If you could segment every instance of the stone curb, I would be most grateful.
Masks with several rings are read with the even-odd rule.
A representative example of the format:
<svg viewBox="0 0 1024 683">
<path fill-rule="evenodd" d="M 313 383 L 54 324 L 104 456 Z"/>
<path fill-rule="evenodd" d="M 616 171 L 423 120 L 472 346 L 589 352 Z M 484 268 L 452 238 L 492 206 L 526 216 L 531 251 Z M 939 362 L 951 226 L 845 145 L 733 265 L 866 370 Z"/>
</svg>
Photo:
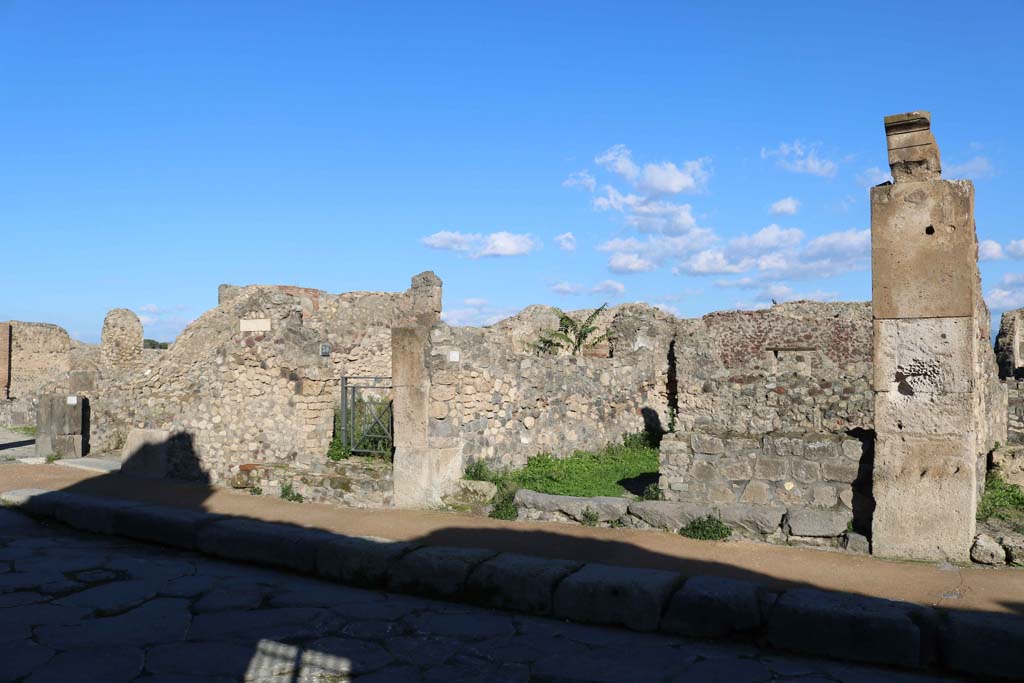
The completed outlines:
<svg viewBox="0 0 1024 683">
<path fill-rule="evenodd" d="M 747 581 L 708 576 L 686 577 L 674 572 L 542 558 L 483 549 L 424 545 L 367 537 L 350 537 L 296 526 L 58 491 L 22 489 L 0 493 L 0 504 L 32 516 L 57 520 L 77 529 L 159 543 L 228 560 L 248 562 L 301 573 L 341 583 L 388 590 L 588 623 L 696 637 L 736 637 L 762 640 L 776 648 L 816 656 L 913 669 L 932 666 L 970 675 L 1014 677 L 1024 668 L 1024 619 L 1008 614 L 965 613 L 809 588 L 795 588 L 775 594 Z"/>
</svg>

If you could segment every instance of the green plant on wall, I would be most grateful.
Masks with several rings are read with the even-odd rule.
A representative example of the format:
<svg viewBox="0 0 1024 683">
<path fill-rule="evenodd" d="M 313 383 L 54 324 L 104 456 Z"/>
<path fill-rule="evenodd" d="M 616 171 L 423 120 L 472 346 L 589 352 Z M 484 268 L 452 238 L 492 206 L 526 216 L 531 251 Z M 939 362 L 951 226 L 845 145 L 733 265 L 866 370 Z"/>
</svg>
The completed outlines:
<svg viewBox="0 0 1024 683">
<path fill-rule="evenodd" d="M 578 320 L 558 308 L 554 309 L 559 318 L 559 326 L 557 330 L 542 331 L 538 340 L 530 345 L 533 351 L 540 355 L 550 355 L 562 350 L 567 350 L 573 355 L 578 355 L 584 350 L 598 345 L 607 339 L 607 333 L 594 337 L 597 327 L 594 323 L 598 317 L 607 307 L 606 302 L 592 312 L 584 319 Z"/>
</svg>

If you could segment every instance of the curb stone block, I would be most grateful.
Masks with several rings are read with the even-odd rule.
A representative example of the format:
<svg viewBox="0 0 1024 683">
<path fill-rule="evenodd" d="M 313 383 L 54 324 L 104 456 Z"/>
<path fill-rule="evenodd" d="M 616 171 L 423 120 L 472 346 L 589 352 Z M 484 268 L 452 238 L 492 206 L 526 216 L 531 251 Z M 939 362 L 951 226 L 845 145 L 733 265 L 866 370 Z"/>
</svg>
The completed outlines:
<svg viewBox="0 0 1024 683">
<path fill-rule="evenodd" d="M 719 511 L 721 520 L 730 526 L 739 528 L 757 534 L 771 534 L 778 530 L 786 513 L 786 507 L 771 507 L 760 505 L 749 505 L 735 504 L 722 506 Z"/>
<path fill-rule="evenodd" d="M 948 668 L 974 676 L 983 675 L 1002 677 L 1019 676 L 1024 670 L 1024 620 L 1017 615 L 950 611 L 944 615 L 943 622 L 939 629 L 939 652 L 942 663 Z"/>
<path fill-rule="evenodd" d="M 542 512 L 563 514 L 579 522 L 584 522 L 586 517 L 584 513 L 589 510 L 596 515 L 596 522 L 600 523 L 618 520 L 627 513 L 629 501 L 624 498 L 603 496 L 591 497 L 580 497 L 545 494 L 526 489 L 521 489 L 516 492 L 514 500 L 518 507 Z"/>
<path fill-rule="evenodd" d="M 498 554 L 497 551 L 472 548 L 462 548 L 438 546 L 418 548 L 402 556 L 388 569 L 387 584 L 388 590 L 419 595 L 448 598 L 461 597 L 469 574 L 476 566 Z"/>
<path fill-rule="evenodd" d="M 629 514 L 656 528 L 666 529 L 676 533 L 680 528 L 709 513 L 709 508 L 704 505 L 679 502 L 650 500 L 633 502 L 629 504 L 628 509 Z"/>
<path fill-rule="evenodd" d="M 40 489 L 27 488 L 14 490 L 0 494 L 0 501 L 6 506 L 12 507 L 32 516 L 55 517 L 55 512 L 59 503 L 66 501 L 71 494 L 65 492 Z"/>
<path fill-rule="evenodd" d="M 746 581 L 710 576 L 699 576 L 687 580 L 681 589 L 673 595 L 661 623 L 661 631 L 693 637 L 719 637 L 735 632 L 757 629 L 761 623 L 760 602 L 756 585 Z"/>
<path fill-rule="evenodd" d="M 316 560 L 316 574 L 323 578 L 347 584 L 371 588 L 381 588 L 386 585 L 389 569 L 399 558 L 419 546 L 415 544 L 367 537 L 335 537 L 319 545 Z"/>
<path fill-rule="evenodd" d="M 55 519 L 68 525 L 81 530 L 110 535 L 114 535 L 114 521 L 115 515 L 122 511 L 143 506 L 141 502 L 107 498 L 94 497 L 67 493 L 65 498 L 59 501 L 53 513 Z"/>
<path fill-rule="evenodd" d="M 502 553 L 482 563 L 471 572 L 466 582 L 466 593 L 472 603 L 491 607 L 535 614 L 547 614 L 551 613 L 555 589 L 560 581 L 583 566 L 583 562 L 576 562 L 535 557 L 510 553 Z"/>
<path fill-rule="evenodd" d="M 837 537 L 845 533 L 848 523 L 853 519 L 851 511 L 836 511 L 822 510 L 796 509 L 790 511 L 786 517 L 786 526 L 790 535 L 808 537 Z"/>
<path fill-rule="evenodd" d="M 812 655 L 906 667 L 919 667 L 921 663 L 921 632 L 911 618 L 912 606 L 885 600 L 798 587 L 783 593 L 774 606 L 767 624 L 767 639 L 772 646 Z"/>
<path fill-rule="evenodd" d="M 589 564 L 564 579 L 557 587 L 554 598 L 553 615 L 585 623 L 613 625 L 622 625 L 638 631 L 653 631 L 658 628 L 662 611 L 669 597 L 682 580 L 677 573 L 659 570 L 628 568 L 597 564 Z"/>
<path fill-rule="evenodd" d="M 189 550 L 196 549 L 196 537 L 199 527 L 225 518 L 210 513 L 152 505 L 146 505 L 118 511 L 113 517 L 113 533 L 131 538 Z"/>
<path fill-rule="evenodd" d="M 300 527 L 247 519 L 226 519 L 203 525 L 197 532 L 195 541 L 197 550 L 224 559 L 245 561 L 288 569 L 303 573 L 313 573 L 316 567 L 318 545 L 333 537 L 330 533 Z"/>
</svg>

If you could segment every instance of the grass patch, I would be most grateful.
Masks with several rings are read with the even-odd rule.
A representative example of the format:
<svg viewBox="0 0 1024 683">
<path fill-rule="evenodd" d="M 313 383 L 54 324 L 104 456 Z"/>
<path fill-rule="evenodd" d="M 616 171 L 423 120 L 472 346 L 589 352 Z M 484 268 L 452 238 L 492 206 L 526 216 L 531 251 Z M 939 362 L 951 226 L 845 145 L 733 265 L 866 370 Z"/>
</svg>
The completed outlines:
<svg viewBox="0 0 1024 683">
<path fill-rule="evenodd" d="M 578 451 L 561 460 L 545 453 L 530 459 L 523 468 L 505 472 L 492 470 L 482 461 L 471 463 L 466 469 L 465 478 L 471 480 L 488 481 L 497 485 L 498 493 L 492 505 L 490 516 L 499 519 L 514 519 L 518 516 L 513 496 L 520 487 L 548 494 L 589 497 L 596 496 L 622 497 L 628 491 L 622 483 L 658 472 L 659 462 L 658 450 L 647 436 L 642 433 L 638 435 L 624 435 L 622 444 L 611 444 L 597 452 Z"/>
<path fill-rule="evenodd" d="M 710 540 L 714 541 L 723 540 L 731 536 L 732 530 L 718 518 L 709 515 L 694 520 L 680 529 L 678 533 L 683 536 L 699 540 Z"/>
<path fill-rule="evenodd" d="M 34 437 L 37 433 L 35 426 L 16 426 L 8 428 L 11 431 L 25 435 Z"/>
<path fill-rule="evenodd" d="M 336 436 L 332 438 L 327 454 L 327 457 L 331 460 L 337 462 L 351 457 L 352 453 L 348 446 L 343 443 L 340 437 Z"/>
<path fill-rule="evenodd" d="M 986 479 L 985 489 L 977 510 L 977 520 L 983 522 L 992 519 L 997 519 L 1008 523 L 1018 532 L 1024 533 L 1024 492 L 1020 487 L 1007 483 L 998 472 L 990 472 Z"/>
<path fill-rule="evenodd" d="M 45 459 L 46 463 L 52 463 L 60 460 L 63 456 L 56 454 L 48 454 Z"/>
</svg>

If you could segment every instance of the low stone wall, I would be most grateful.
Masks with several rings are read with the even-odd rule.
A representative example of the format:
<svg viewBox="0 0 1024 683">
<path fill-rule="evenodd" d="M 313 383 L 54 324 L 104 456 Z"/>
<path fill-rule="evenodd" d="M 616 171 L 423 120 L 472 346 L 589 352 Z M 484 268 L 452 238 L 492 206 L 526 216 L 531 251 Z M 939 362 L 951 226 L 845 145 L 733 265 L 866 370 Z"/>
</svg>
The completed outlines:
<svg viewBox="0 0 1024 683">
<path fill-rule="evenodd" d="M 1024 380 L 1008 380 L 1006 383 L 1008 398 L 1008 442 L 1012 444 L 1024 444 Z"/>
<path fill-rule="evenodd" d="M 871 458 L 861 440 L 844 436 L 821 434 L 771 434 L 759 436 L 680 432 L 664 436 L 661 444 L 659 488 L 665 500 L 691 503 L 706 507 L 738 505 L 754 506 L 775 515 L 809 522 L 806 526 L 800 522 L 787 535 L 818 537 L 818 532 L 806 533 L 808 529 L 824 526 L 837 531 L 830 536 L 839 536 L 857 512 L 858 525 L 866 531 L 871 512 L 870 492 Z"/>
<path fill-rule="evenodd" d="M 229 482 L 231 488 L 246 489 L 255 495 L 281 496 L 283 487 L 287 485 L 306 502 L 318 502 L 358 508 L 378 508 L 391 506 L 393 499 L 393 484 L 391 463 L 380 459 L 354 457 L 347 460 L 276 465 L 247 464 L 240 466 Z"/>
<path fill-rule="evenodd" d="M 675 533 L 697 519 L 710 516 L 720 520 L 734 531 L 737 537 L 780 544 L 841 548 L 860 553 L 870 552 L 866 536 L 849 528 L 850 511 L 733 503 L 681 502 L 658 500 L 634 500 L 621 497 L 582 497 L 551 495 L 520 488 L 515 497 L 519 520 L 550 521 L 604 527 L 624 527 L 642 529 L 657 529 Z"/>
</svg>

